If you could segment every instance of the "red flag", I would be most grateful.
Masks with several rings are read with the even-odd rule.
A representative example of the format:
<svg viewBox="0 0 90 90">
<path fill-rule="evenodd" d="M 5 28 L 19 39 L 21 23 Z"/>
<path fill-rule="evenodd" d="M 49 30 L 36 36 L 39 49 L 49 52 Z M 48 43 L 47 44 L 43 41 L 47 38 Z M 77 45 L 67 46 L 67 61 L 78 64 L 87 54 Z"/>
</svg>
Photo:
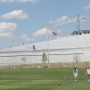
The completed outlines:
<svg viewBox="0 0 90 90">
<path fill-rule="evenodd" d="M 55 37 L 58 33 L 57 30 L 53 30 L 52 33 Z"/>
</svg>

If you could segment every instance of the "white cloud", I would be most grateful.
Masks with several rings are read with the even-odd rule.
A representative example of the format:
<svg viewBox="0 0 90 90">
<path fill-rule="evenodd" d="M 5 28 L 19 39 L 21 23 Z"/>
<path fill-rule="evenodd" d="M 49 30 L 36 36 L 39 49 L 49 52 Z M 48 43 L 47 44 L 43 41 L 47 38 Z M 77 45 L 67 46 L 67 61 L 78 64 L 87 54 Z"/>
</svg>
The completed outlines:
<svg viewBox="0 0 90 90">
<path fill-rule="evenodd" d="M 22 3 L 26 2 L 37 3 L 41 0 L 17 0 L 20 2 L 24 2 Z"/>
<path fill-rule="evenodd" d="M 14 34 L 14 32 L 16 28 L 17 25 L 14 23 L 1 22 L 0 25 L 0 38 L 12 38 Z"/>
<path fill-rule="evenodd" d="M 45 28 L 40 29 L 36 31 L 36 32 L 32 35 L 36 37 L 46 35 L 49 30 L 45 27 Z"/>
<path fill-rule="evenodd" d="M 41 0 L 0 0 L 0 2 L 4 3 L 7 2 L 16 2 L 27 3 L 28 2 L 33 3 L 37 3 Z"/>
<path fill-rule="evenodd" d="M 34 41 L 34 39 L 30 38 L 30 36 L 29 35 L 24 33 L 24 35 L 23 33 L 20 37 L 20 39 L 23 39 L 21 40 L 27 42 L 30 41 Z"/>
<path fill-rule="evenodd" d="M 58 33 L 56 34 L 61 33 L 61 30 L 51 30 L 45 27 L 43 28 L 42 28 L 36 31 L 33 35 L 33 36 L 38 37 L 40 37 L 46 35 L 52 35 L 52 31 L 56 31 Z"/>
<path fill-rule="evenodd" d="M 63 16 L 59 18 L 55 19 L 57 20 L 52 20 L 48 23 L 53 24 L 58 24 L 63 23 L 67 21 L 68 21 L 68 16 Z"/>
<path fill-rule="evenodd" d="M 19 19 L 24 19 L 28 18 L 28 15 L 26 14 L 27 13 L 22 10 L 15 10 L 13 11 L 12 11 L 3 15 L 1 15 L 1 18 L 10 19 L 16 18 Z"/>
<path fill-rule="evenodd" d="M 57 18 L 57 19 L 49 22 L 49 23 L 55 25 L 53 26 L 58 26 L 70 23 L 77 23 L 77 17 L 71 19 L 67 16 L 62 16 L 61 18 Z M 84 16 L 80 16 L 82 17 L 79 17 L 79 21 L 81 22 L 87 20 L 88 18 Z"/>
<path fill-rule="evenodd" d="M 0 2 L 14 2 L 16 0 L 0 0 Z"/>
<path fill-rule="evenodd" d="M 88 5 L 83 8 L 85 9 L 90 9 L 90 2 Z"/>
</svg>

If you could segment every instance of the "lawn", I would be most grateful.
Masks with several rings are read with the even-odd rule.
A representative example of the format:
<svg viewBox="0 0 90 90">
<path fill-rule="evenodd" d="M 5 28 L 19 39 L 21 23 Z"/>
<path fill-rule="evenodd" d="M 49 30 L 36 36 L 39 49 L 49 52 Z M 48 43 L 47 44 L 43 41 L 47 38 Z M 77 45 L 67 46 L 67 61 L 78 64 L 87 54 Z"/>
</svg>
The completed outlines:
<svg viewBox="0 0 90 90">
<path fill-rule="evenodd" d="M 79 73 L 78 82 L 74 82 L 74 79 L 72 73 L 73 68 L 48 68 L 50 69 L 46 68 L 18 68 L 14 69 L 12 68 L 9 68 L 5 69 L 0 69 L 0 90 L 90 90 L 90 82 L 88 82 L 85 74 L 86 69 L 84 68 L 79 68 Z M 57 84 L 61 83 L 60 84 L 60 85 Z"/>
</svg>

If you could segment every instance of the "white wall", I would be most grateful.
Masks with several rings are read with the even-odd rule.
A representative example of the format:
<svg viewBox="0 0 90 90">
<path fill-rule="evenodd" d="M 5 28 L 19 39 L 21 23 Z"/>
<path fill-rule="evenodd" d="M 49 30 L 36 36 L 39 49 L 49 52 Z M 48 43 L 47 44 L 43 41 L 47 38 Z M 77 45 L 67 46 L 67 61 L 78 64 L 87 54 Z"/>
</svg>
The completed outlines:
<svg viewBox="0 0 90 90">
<path fill-rule="evenodd" d="M 90 63 L 90 34 L 86 34 L 88 35 L 71 36 L 61 38 L 57 38 L 59 39 L 49 41 L 49 62 L 71 62 L 75 61 L 75 57 L 78 58 L 79 61 L 85 61 L 83 62 L 89 61 Z M 42 55 L 44 51 L 47 55 L 48 57 L 47 48 L 47 44 L 48 42 L 46 41 L 44 42 L 43 42 L 31 44 L 20 46 L 18 46 L 10 48 L 1 49 L 0 52 L 0 63 L 18 64 L 20 64 L 25 63 L 22 60 L 23 56 L 24 57 L 26 58 L 26 62 L 25 62 L 26 64 L 37 63 L 42 63 Z M 34 45 L 36 46 L 36 50 L 33 50 L 32 47 Z M 77 55 L 78 53 L 78 57 Z"/>
</svg>

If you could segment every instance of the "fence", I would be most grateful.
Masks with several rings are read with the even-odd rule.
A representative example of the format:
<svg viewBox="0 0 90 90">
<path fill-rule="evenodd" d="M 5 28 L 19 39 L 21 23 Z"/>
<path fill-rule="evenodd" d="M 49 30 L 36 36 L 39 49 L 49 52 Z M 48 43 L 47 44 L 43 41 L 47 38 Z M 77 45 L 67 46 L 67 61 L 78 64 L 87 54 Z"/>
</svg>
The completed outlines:
<svg viewBox="0 0 90 90">
<path fill-rule="evenodd" d="M 86 52 L 84 51 L 88 49 L 89 48 L 82 49 L 84 48 L 78 48 L 74 49 L 75 48 L 71 49 L 61 49 L 49 50 L 49 51 L 48 53 L 46 49 L 46 51 L 44 50 L 28 50 L 22 51 L 18 50 L 8 51 L 4 51 L 0 52 L 0 67 L 23 67 L 38 68 L 46 68 L 48 67 L 53 68 L 70 67 L 89 67 L 90 65 L 90 52 Z"/>
<path fill-rule="evenodd" d="M 73 67 L 81 68 L 85 68 L 90 67 L 90 62 L 59 62 L 57 63 L 49 63 L 49 68 L 75 68 Z M 13 63 L 15 64 L 11 63 L 13 64 L 9 63 L 0 63 L 0 67 L 3 68 L 48 68 L 48 63 L 41 63 L 29 64 L 25 64 L 24 63 L 22 64 L 23 63 L 19 64 L 15 63 L 17 64 Z"/>
</svg>

